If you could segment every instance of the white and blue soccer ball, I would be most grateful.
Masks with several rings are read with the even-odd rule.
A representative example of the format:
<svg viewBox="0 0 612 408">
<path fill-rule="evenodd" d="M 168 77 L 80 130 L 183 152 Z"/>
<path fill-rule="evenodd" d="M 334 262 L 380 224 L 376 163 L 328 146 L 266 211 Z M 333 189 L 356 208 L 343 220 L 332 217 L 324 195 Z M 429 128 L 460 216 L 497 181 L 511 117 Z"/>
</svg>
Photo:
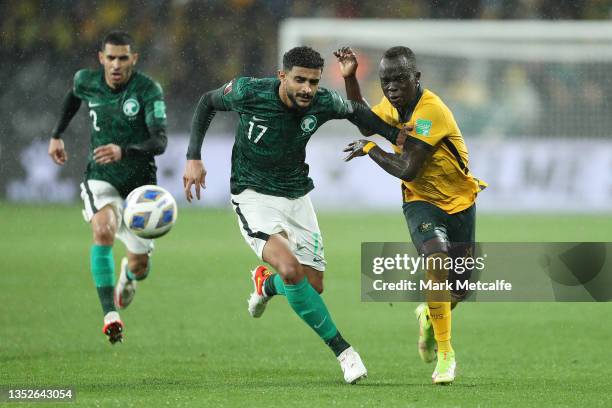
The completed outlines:
<svg viewBox="0 0 612 408">
<path fill-rule="evenodd" d="M 123 218 L 124 222 L 128 228 L 138 236 L 142 238 L 149 239 L 158 238 L 168 233 L 176 222 L 178 214 L 176 201 L 170 193 L 162 187 L 154 185 L 146 185 L 137 188 L 132 191 L 125 200 Z"/>
</svg>

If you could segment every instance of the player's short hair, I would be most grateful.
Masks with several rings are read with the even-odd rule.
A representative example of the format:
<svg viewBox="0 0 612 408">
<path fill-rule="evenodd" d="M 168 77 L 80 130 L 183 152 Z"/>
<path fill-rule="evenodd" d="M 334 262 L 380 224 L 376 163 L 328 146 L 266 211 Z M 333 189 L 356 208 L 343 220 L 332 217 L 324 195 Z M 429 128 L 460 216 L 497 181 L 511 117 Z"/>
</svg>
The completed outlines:
<svg viewBox="0 0 612 408">
<path fill-rule="evenodd" d="M 286 72 L 290 70 L 295 66 L 316 69 L 323 69 L 324 64 L 324 60 L 319 53 L 310 47 L 305 46 L 301 46 L 290 49 L 283 56 L 283 68 Z"/>
<path fill-rule="evenodd" d="M 130 34 L 124 31 L 115 30 L 110 32 L 106 34 L 101 43 L 101 50 L 103 51 L 106 44 L 116 45 L 121 46 L 130 46 L 131 49 L 133 49 L 133 39 Z"/>
<path fill-rule="evenodd" d="M 402 57 L 406 58 L 408 62 L 408 68 L 413 71 L 417 71 L 416 61 L 416 57 L 414 53 L 410 48 L 403 46 L 395 46 L 386 50 L 382 58 L 389 59 L 394 59 Z"/>
</svg>

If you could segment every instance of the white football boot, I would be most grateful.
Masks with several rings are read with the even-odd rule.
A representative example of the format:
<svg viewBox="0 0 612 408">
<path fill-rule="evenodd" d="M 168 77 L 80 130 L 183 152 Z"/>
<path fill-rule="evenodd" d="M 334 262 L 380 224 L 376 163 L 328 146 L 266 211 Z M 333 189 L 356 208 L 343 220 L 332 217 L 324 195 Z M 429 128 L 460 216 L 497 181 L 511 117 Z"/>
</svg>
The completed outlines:
<svg viewBox="0 0 612 408">
<path fill-rule="evenodd" d="M 127 276 L 128 268 L 128 259 L 125 257 L 123 257 L 121 263 L 121 269 L 120 273 L 119 278 L 115 287 L 114 294 L 114 301 L 116 309 L 123 309 L 127 308 L 132 301 L 135 295 L 137 285 L 137 281 L 133 280 L 129 280 Z"/>
<path fill-rule="evenodd" d="M 360 380 L 367 377 L 367 370 L 362 361 L 358 353 L 351 346 L 342 352 L 337 358 L 340 364 L 346 382 L 350 384 L 355 384 Z"/>
</svg>

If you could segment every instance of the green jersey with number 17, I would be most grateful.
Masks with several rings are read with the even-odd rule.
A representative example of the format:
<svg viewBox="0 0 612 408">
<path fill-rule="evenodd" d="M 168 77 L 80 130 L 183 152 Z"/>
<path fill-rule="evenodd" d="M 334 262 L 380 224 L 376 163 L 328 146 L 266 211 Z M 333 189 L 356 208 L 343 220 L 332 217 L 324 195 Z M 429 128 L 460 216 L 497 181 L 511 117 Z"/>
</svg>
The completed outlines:
<svg viewBox="0 0 612 408">
<path fill-rule="evenodd" d="M 144 154 L 131 156 L 110 164 L 97 164 L 93 159 L 93 150 L 100 146 L 112 143 L 121 147 L 145 141 L 150 137 L 147 127 L 165 126 L 166 122 L 165 104 L 161 87 L 149 77 L 134 71 L 127 84 L 115 91 L 106 84 L 103 70 L 82 69 L 74 75 L 73 94 L 88 105 L 91 128 L 91 135 L 87 167 L 85 175 L 86 179 L 106 181 L 113 185 L 124 198 L 134 188 L 143 185 L 156 183 L 156 167 L 153 155 Z"/>
<path fill-rule="evenodd" d="M 261 79 L 242 77 L 229 82 L 223 90 L 222 100 L 227 110 L 235 111 L 240 115 L 232 153 L 231 188 L 232 194 L 238 194 L 246 189 L 252 189 L 263 194 L 293 198 L 301 197 L 314 188 L 313 182 L 309 175 L 309 166 L 305 162 L 307 143 L 315 131 L 328 120 L 345 118 L 351 109 L 345 100 L 335 92 L 324 88 L 319 89 L 308 108 L 303 110 L 290 109 L 281 100 L 279 96 L 280 80 L 272 78 Z"/>
</svg>

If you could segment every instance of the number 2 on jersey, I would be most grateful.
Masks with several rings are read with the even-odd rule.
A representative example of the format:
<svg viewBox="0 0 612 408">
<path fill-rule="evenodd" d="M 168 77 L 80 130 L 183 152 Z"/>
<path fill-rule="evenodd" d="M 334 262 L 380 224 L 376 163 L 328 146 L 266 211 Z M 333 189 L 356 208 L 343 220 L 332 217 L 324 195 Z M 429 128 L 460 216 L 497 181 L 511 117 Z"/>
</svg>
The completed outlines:
<svg viewBox="0 0 612 408">
<path fill-rule="evenodd" d="M 249 121 L 248 139 L 251 140 L 253 129 L 255 127 L 257 127 L 260 131 L 253 141 L 254 143 L 258 143 L 258 142 L 263 136 L 268 129 L 268 127 L 261 125 L 256 125 L 251 121 Z"/>
<path fill-rule="evenodd" d="M 97 115 L 95 111 L 94 110 L 90 110 L 89 116 L 92 117 L 92 123 L 94 130 L 99 131 L 101 130 L 97 124 Z"/>
</svg>

